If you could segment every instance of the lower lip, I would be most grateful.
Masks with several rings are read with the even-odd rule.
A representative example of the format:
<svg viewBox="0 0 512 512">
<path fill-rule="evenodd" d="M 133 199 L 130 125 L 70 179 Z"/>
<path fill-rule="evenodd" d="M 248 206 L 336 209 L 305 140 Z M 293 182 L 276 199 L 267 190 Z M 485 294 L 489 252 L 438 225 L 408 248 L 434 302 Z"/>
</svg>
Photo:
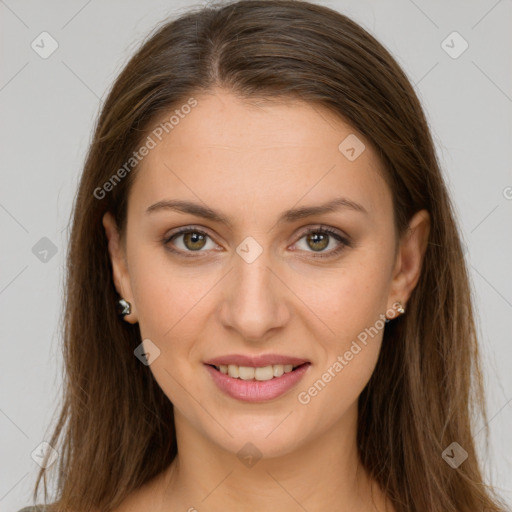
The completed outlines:
<svg viewBox="0 0 512 512">
<path fill-rule="evenodd" d="M 248 380 L 244 380 L 237 378 L 233 378 L 226 374 L 224 374 L 209 365 L 205 365 L 207 370 L 220 390 L 232 398 L 249 402 L 261 402 L 271 400 L 279 397 L 291 389 L 300 381 L 311 365 L 307 363 L 290 372 L 286 373 L 279 377 L 275 377 L 267 381 Z"/>
</svg>

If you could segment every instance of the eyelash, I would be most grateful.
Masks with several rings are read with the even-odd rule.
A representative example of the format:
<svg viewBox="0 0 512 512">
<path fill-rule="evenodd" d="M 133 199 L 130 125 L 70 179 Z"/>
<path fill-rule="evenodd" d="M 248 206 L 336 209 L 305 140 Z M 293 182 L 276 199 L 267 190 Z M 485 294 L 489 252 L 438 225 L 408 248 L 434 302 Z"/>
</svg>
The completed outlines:
<svg viewBox="0 0 512 512">
<path fill-rule="evenodd" d="M 320 253 L 316 254 L 311 250 L 313 258 L 331 258 L 338 255 L 347 247 L 351 247 L 351 243 L 348 238 L 341 235 L 336 231 L 326 226 L 318 226 L 320 227 L 309 228 L 300 236 L 299 240 L 310 234 L 317 233 L 327 234 L 340 242 L 340 246 L 325 253 Z M 182 228 L 168 236 L 164 237 L 162 241 L 163 245 L 171 252 L 184 257 L 199 257 L 193 254 L 194 251 L 182 251 L 171 248 L 168 244 L 180 235 L 188 233 L 196 233 L 211 238 L 206 232 L 193 226 L 188 226 Z M 207 251 L 195 251 L 197 253 Z"/>
</svg>

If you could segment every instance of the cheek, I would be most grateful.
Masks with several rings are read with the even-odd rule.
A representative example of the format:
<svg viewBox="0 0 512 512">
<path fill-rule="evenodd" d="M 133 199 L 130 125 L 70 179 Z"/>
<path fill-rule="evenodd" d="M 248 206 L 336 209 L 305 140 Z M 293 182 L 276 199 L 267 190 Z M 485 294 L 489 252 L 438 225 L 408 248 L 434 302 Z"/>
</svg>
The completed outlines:
<svg viewBox="0 0 512 512">
<path fill-rule="evenodd" d="M 211 269 L 181 266 L 172 263 L 165 250 L 140 249 L 131 257 L 130 274 L 132 278 L 132 289 L 137 306 L 138 320 L 142 339 L 150 339 L 160 350 L 159 356 L 150 364 L 151 372 L 161 388 L 178 409 L 190 409 L 190 396 L 200 396 L 202 391 L 199 380 L 195 379 L 202 357 L 200 339 L 204 337 L 205 325 L 210 317 L 213 296 L 220 279 L 226 272 L 216 272 Z M 192 407 L 191 414 L 199 413 Z"/>
<path fill-rule="evenodd" d="M 377 361 L 382 338 L 380 333 L 365 345 L 356 340 L 340 348 L 339 353 L 333 354 L 329 357 L 328 362 L 323 368 L 319 368 L 309 382 L 305 383 L 297 393 L 296 419 L 300 418 L 304 431 L 311 433 L 312 439 L 324 432 L 328 431 L 336 424 L 346 424 L 357 420 L 357 404 L 358 398 L 371 377 Z"/>
<path fill-rule="evenodd" d="M 315 352 L 318 357 L 318 363 L 308 380 L 303 383 L 297 395 L 297 402 L 308 410 L 319 414 L 308 417 L 315 423 L 320 415 L 325 421 L 339 417 L 350 405 L 354 403 L 373 373 L 379 354 L 385 322 L 385 315 L 390 282 L 387 270 L 392 260 L 385 261 L 385 256 L 378 258 L 376 251 L 359 258 L 358 262 L 324 273 L 318 272 L 318 279 L 302 281 L 298 293 L 304 302 L 320 321 L 316 321 Z"/>
<path fill-rule="evenodd" d="M 134 251 L 130 264 L 130 273 L 134 298 L 136 302 L 138 319 L 142 336 L 159 340 L 164 346 L 179 334 L 180 344 L 186 346 L 186 340 L 192 337 L 194 326 L 199 326 L 198 322 L 194 320 L 201 312 L 201 301 L 207 292 L 213 289 L 219 277 L 213 272 L 204 271 L 200 275 L 197 268 L 173 265 L 169 256 L 163 248 Z"/>
<path fill-rule="evenodd" d="M 303 321 L 313 327 L 320 340 L 325 340 L 326 346 L 340 351 L 361 332 L 374 325 L 377 319 L 386 312 L 390 283 L 391 259 L 384 254 L 379 258 L 374 250 L 356 252 L 341 263 L 337 268 L 311 270 L 298 278 L 290 273 L 287 277 L 293 284 L 293 290 L 306 306 L 300 308 L 303 312 Z"/>
<path fill-rule="evenodd" d="M 150 339 L 160 350 L 159 356 L 151 363 L 150 369 L 155 379 L 163 391 L 178 409 L 190 407 L 190 396 L 200 396 L 200 391 L 193 377 L 197 372 L 196 342 L 201 336 L 201 332 L 204 327 L 202 319 L 206 317 L 204 307 L 207 301 L 205 296 L 219 278 L 212 277 L 212 272 L 203 274 L 204 279 L 197 276 L 197 271 L 172 264 L 163 249 L 163 256 L 154 250 L 141 250 L 133 255 L 130 267 L 130 274 L 132 278 L 132 289 L 137 306 L 138 320 L 142 339 Z"/>
</svg>

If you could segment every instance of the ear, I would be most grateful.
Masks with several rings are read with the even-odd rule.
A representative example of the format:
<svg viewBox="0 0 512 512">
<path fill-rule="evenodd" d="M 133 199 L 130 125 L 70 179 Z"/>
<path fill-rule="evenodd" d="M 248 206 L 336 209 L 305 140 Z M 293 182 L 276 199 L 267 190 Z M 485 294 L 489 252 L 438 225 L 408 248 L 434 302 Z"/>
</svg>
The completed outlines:
<svg viewBox="0 0 512 512">
<path fill-rule="evenodd" d="M 115 220 L 110 212 L 106 212 L 103 217 L 102 221 L 108 241 L 108 249 L 113 272 L 113 279 L 114 285 L 121 298 L 127 300 L 131 305 L 131 313 L 124 316 L 124 320 L 132 324 L 137 323 L 137 317 L 135 309 L 135 305 L 129 276 L 125 252 L 120 241 L 120 235 Z"/>
<path fill-rule="evenodd" d="M 418 281 L 421 274 L 422 265 L 428 242 L 430 230 L 430 216 L 427 210 L 420 210 L 414 214 L 409 223 L 408 228 L 400 239 L 392 281 L 388 301 L 388 308 L 391 308 L 394 303 L 399 300 L 405 308 L 408 300 Z"/>
</svg>

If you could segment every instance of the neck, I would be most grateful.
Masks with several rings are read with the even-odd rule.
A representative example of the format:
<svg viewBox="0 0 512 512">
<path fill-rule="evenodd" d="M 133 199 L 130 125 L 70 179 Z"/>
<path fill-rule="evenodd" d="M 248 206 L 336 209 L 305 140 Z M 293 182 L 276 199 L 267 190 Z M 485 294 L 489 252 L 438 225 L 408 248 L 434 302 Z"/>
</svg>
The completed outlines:
<svg viewBox="0 0 512 512">
<path fill-rule="evenodd" d="M 309 440 L 284 455 L 270 458 L 251 458 L 251 448 L 241 449 L 238 455 L 219 446 L 193 428 L 179 412 L 175 410 L 175 421 L 178 444 L 178 455 L 166 471 L 162 496 L 162 510 L 180 510 L 189 511 L 202 510 L 214 512 L 240 509 L 240 505 L 244 503 L 244 510 L 266 511 L 271 503 L 273 509 L 283 512 L 296 511 L 302 508 L 309 511 L 323 510 L 329 507 L 340 512 L 357 511 L 363 512 L 391 510 L 378 486 L 369 477 L 359 460 L 356 441 L 357 409 L 356 404 L 339 423 L 335 424 L 321 436 Z M 251 440 L 247 439 L 240 442 L 241 447 Z"/>
</svg>

